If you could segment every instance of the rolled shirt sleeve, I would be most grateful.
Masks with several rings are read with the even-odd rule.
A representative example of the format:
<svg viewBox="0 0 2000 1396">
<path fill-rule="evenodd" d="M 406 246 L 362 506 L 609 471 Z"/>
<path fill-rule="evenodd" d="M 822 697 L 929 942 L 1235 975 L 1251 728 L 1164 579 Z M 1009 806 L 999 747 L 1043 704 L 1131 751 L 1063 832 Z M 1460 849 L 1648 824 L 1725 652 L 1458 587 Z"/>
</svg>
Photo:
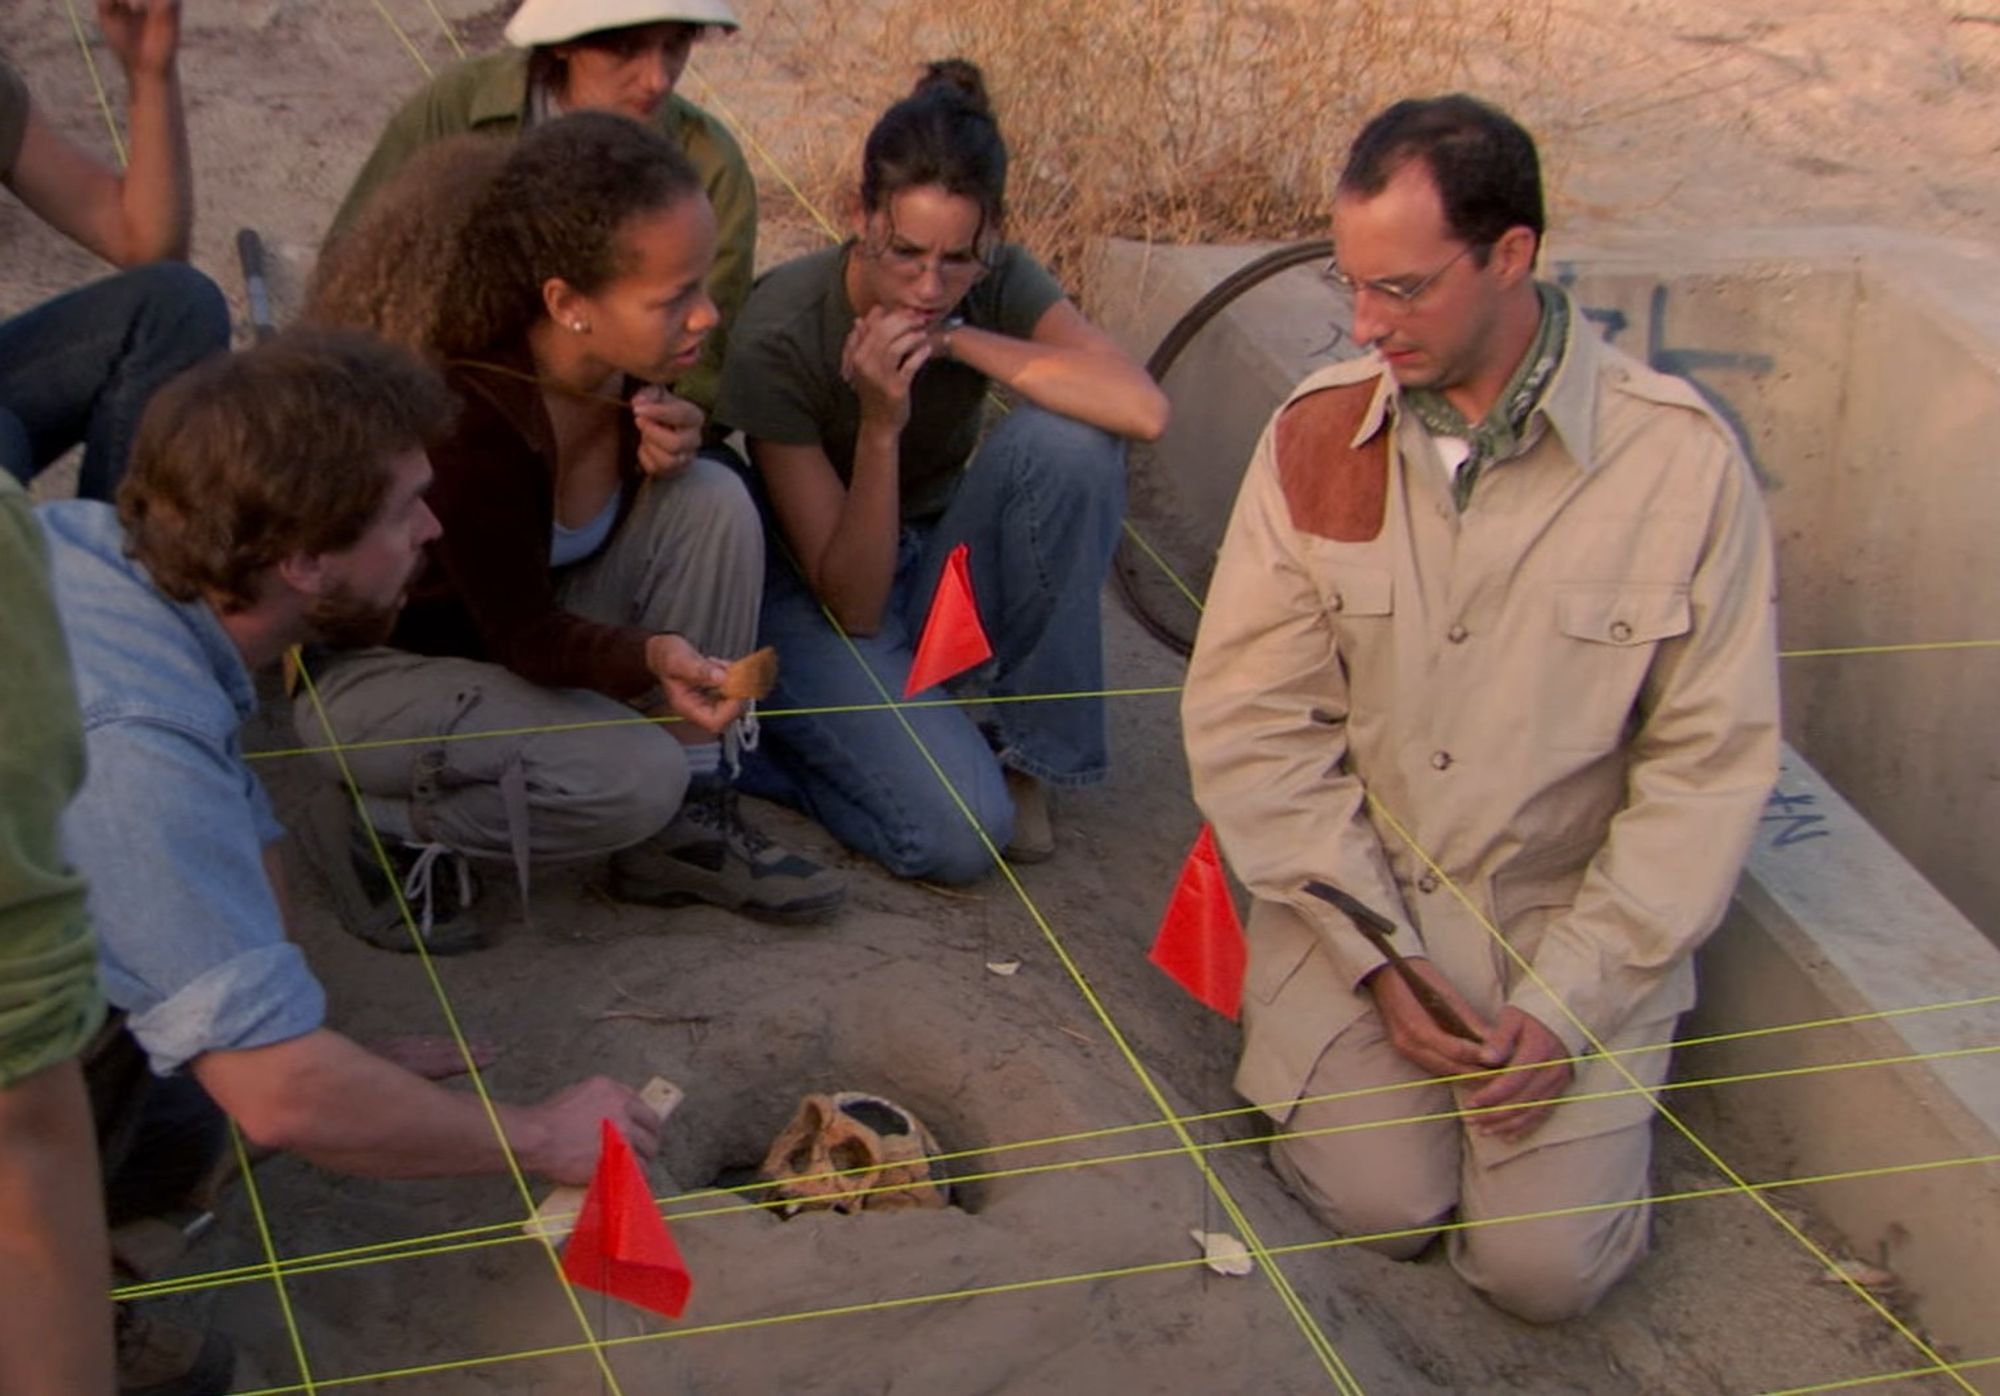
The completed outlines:
<svg viewBox="0 0 2000 1396">
<path fill-rule="evenodd" d="M 169 1074 L 207 1051 L 250 1049 L 289 1040 L 322 1026 L 325 998 L 298 948 L 288 941 L 261 853 L 277 826 L 259 783 L 235 755 L 194 733 L 160 721 L 127 719 L 94 726 L 87 735 L 92 772 L 64 825 L 71 856 L 91 870 L 90 908 L 103 945 L 105 995 L 122 1010 L 157 1073 Z"/>
</svg>

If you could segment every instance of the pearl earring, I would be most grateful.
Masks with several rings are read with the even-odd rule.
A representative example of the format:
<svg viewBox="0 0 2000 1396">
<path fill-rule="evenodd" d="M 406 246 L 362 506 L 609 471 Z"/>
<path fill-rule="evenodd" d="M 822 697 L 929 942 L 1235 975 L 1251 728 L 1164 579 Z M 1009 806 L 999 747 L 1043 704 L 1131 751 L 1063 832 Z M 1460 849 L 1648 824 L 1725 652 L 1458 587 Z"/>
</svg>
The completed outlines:
<svg viewBox="0 0 2000 1396">
<path fill-rule="evenodd" d="M 569 327 L 575 332 L 580 333 L 586 332 L 588 327 L 585 321 L 578 319 L 571 322 Z"/>
</svg>

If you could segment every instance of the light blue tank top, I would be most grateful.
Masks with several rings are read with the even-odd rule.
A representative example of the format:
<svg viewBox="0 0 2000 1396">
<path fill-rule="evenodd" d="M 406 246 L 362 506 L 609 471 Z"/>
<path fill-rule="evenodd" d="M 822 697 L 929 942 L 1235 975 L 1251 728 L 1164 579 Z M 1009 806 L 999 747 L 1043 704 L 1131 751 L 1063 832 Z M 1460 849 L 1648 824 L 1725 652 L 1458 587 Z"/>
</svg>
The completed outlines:
<svg viewBox="0 0 2000 1396">
<path fill-rule="evenodd" d="M 566 527 L 558 521 L 554 523 L 550 557 L 550 567 L 562 567 L 589 557 L 604 545 L 616 520 L 625 489 L 622 483 L 598 514 L 585 524 L 575 528 Z"/>
</svg>

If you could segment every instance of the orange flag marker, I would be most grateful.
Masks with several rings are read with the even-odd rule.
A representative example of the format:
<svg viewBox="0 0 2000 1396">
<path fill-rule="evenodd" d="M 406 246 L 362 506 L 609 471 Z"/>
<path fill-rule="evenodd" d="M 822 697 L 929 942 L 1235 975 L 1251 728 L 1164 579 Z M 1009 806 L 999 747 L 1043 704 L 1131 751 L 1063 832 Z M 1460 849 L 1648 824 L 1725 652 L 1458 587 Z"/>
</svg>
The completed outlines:
<svg viewBox="0 0 2000 1396">
<path fill-rule="evenodd" d="M 991 658 L 993 651 L 978 614 L 969 574 L 969 546 L 962 542 L 949 554 L 913 658 L 903 697 L 909 698 Z"/>
<path fill-rule="evenodd" d="M 1184 864 L 1148 958 L 1205 1005 L 1233 1020 L 1238 1017 L 1247 958 L 1247 947 L 1209 826 L 1204 825 Z"/>
<path fill-rule="evenodd" d="M 676 1319 L 682 1314 L 693 1285 L 688 1272 L 651 1195 L 650 1187 L 623 1135 L 606 1119 L 602 1124 L 602 1145 L 599 1162 L 562 1259 L 563 1273 L 574 1283 Z"/>
</svg>

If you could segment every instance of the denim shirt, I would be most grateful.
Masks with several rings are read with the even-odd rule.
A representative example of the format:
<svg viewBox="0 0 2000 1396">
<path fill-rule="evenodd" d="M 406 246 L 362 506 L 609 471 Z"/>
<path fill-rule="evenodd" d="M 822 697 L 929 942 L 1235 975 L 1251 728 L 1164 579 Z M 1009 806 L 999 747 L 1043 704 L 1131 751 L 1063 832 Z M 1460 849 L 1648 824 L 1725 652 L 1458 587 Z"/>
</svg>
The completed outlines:
<svg viewBox="0 0 2000 1396">
<path fill-rule="evenodd" d="M 89 881 L 89 910 L 98 932 L 104 990 L 161 1075 L 208 1051 L 264 1047 L 317 1029 L 324 1019 L 324 993 L 289 939 L 262 858 L 264 846 L 283 836 L 266 794 L 242 756 L 239 727 L 257 706 L 253 685 L 239 652 L 207 604 L 173 602 L 123 550 L 123 531 L 111 506 L 63 500 L 36 511 L 49 545 L 52 581 L 73 662 L 85 736 L 87 775 L 64 820 L 64 850 Z"/>
</svg>

